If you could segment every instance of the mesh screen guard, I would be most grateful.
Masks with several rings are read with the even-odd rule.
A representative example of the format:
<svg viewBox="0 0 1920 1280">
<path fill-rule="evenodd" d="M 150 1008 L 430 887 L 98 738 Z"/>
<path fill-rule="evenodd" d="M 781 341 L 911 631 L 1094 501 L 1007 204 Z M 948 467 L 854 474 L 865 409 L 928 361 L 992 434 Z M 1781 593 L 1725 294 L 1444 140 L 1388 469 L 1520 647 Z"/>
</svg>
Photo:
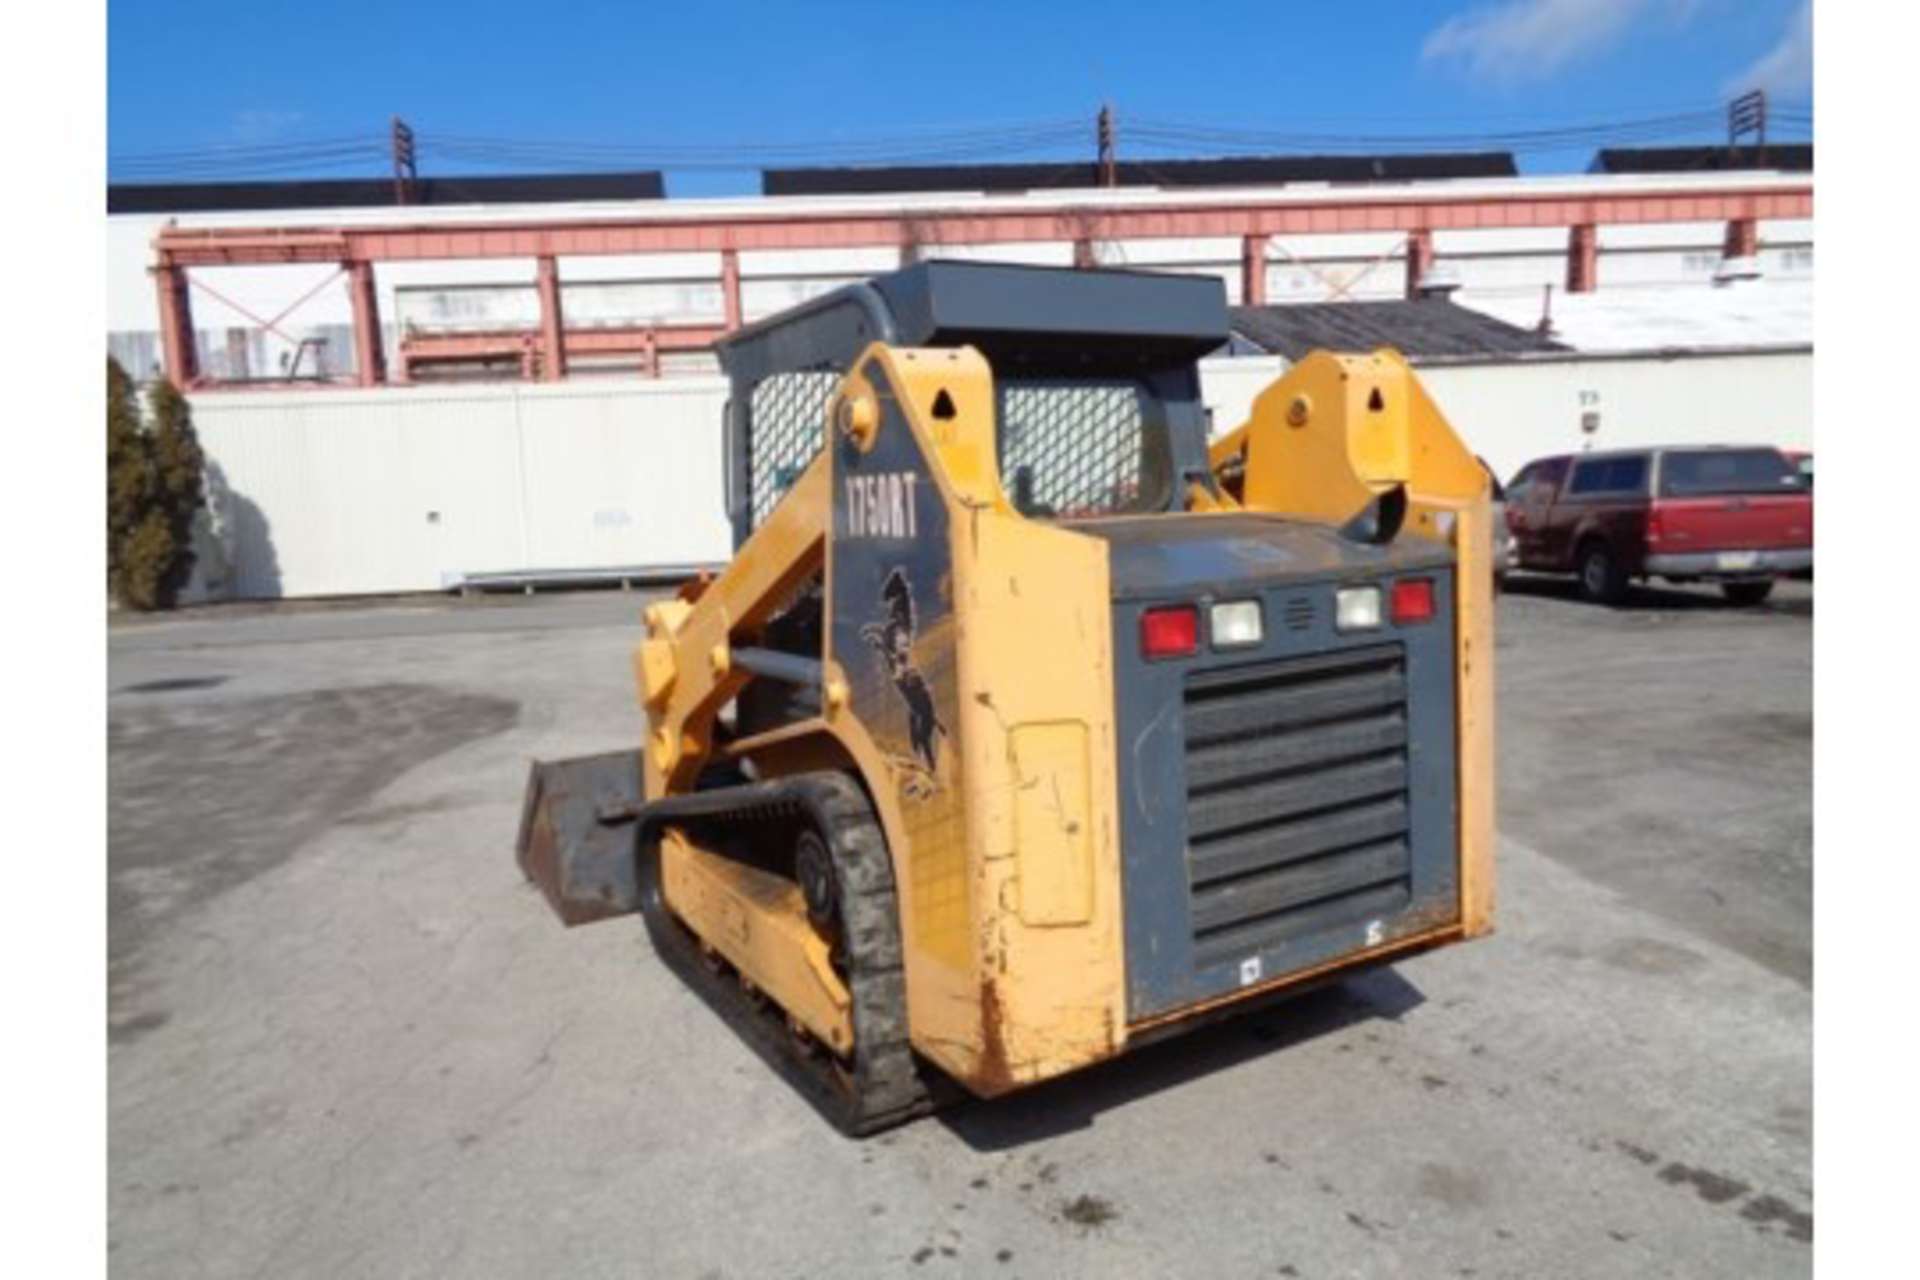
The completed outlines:
<svg viewBox="0 0 1920 1280">
<path fill-rule="evenodd" d="M 998 449 L 1002 483 L 1015 508 L 1032 517 L 1067 518 L 1155 510 L 1164 506 L 1171 465 L 1165 426 L 1155 411 L 1156 403 L 1144 382 L 1126 378 L 1090 379 L 1007 380 L 997 387 Z M 817 453 L 825 437 L 826 408 L 841 378 L 830 370 L 773 374 L 754 385 L 750 402 L 747 471 L 750 527 L 758 528 Z"/>
</svg>

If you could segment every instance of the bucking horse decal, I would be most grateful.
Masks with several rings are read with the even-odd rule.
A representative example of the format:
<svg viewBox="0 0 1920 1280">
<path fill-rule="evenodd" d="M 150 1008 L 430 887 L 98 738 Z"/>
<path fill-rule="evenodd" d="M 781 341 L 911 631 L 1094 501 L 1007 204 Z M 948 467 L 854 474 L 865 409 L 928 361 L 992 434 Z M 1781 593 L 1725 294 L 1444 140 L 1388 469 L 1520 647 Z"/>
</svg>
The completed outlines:
<svg viewBox="0 0 1920 1280">
<path fill-rule="evenodd" d="M 913 659 L 913 646 L 917 632 L 914 601 L 904 570 L 896 567 L 888 575 L 881 590 L 882 620 L 862 626 L 860 636 L 874 648 L 907 709 L 910 747 L 918 767 L 924 771 L 926 790 L 932 790 L 937 784 L 938 740 L 948 732 L 937 716 L 931 689 Z"/>
</svg>

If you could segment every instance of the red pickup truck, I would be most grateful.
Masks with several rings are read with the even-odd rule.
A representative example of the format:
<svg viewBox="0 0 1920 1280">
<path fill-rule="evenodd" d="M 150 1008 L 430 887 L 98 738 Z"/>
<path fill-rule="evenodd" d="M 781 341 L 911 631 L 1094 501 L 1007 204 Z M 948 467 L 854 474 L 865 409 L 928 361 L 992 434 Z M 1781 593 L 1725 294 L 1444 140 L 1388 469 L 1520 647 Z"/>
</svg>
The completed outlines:
<svg viewBox="0 0 1920 1280">
<path fill-rule="evenodd" d="M 1594 601 L 1617 602 L 1632 580 L 1658 577 L 1677 582 L 1716 581 L 1732 604 L 1755 604 L 1767 599 L 1778 576 L 1812 568 L 1813 500 L 1809 484 L 1779 450 L 1767 447 L 1703 446 L 1608 451 L 1540 459 L 1525 466 L 1507 487 L 1506 516 L 1514 541 L 1514 569 L 1577 574 L 1582 592 Z"/>
</svg>

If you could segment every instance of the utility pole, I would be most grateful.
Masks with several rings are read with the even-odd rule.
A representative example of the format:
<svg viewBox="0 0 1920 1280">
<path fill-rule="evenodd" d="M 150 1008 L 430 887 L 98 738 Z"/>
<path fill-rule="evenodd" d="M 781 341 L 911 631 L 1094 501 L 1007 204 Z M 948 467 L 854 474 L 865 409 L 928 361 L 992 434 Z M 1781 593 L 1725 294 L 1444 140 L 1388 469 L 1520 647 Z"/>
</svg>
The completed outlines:
<svg viewBox="0 0 1920 1280">
<path fill-rule="evenodd" d="M 1110 104 L 1103 104 L 1097 116 L 1097 161 L 1098 185 L 1103 188 L 1117 187 L 1117 166 L 1115 154 L 1116 137 L 1113 112 Z"/>
<path fill-rule="evenodd" d="M 1757 165 L 1764 168 L 1766 161 L 1766 138 L 1767 104 L 1765 90 L 1755 89 L 1734 99 L 1730 104 L 1728 114 L 1728 134 L 1729 160 L 1743 136 L 1751 135 L 1756 139 Z"/>
<path fill-rule="evenodd" d="M 409 205 L 415 203 L 417 175 L 415 144 L 413 130 L 396 114 L 391 121 L 390 143 L 394 180 L 395 200 L 396 205 Z"/>
</svg>

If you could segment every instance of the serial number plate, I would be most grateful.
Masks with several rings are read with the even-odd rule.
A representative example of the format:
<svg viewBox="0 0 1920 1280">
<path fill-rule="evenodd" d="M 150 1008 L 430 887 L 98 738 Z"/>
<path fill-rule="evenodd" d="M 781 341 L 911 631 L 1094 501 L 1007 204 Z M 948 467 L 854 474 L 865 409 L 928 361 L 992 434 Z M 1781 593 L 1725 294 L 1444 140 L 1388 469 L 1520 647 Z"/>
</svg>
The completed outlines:
<svg viewBox="0 0 1920 1280">
<path fill-rule="evenodd" d="M 1755 569 L 1759 563 L 1759 556 L 1758 552 L 1723 552 L 1717 556 L 1717 568 L 1723 571 L 1740 571 Z"/>
</svg>

